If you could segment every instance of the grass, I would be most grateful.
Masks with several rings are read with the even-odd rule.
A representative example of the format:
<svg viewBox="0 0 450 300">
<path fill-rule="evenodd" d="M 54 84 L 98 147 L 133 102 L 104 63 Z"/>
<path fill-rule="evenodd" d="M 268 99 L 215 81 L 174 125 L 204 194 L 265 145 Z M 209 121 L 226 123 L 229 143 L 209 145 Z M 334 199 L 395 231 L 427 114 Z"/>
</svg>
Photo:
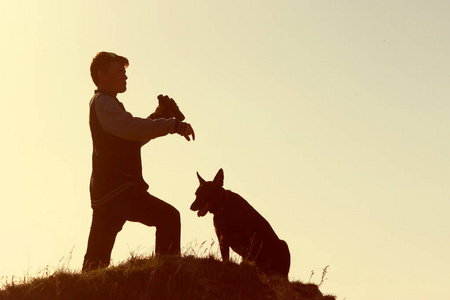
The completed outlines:
<svg viewBox="0 0 450 300">
<path fill-rule="evenodd" d="M 245 262 L 240 264 L 220 261 L 211 254 L 207 257 L 199 258 L 194 255 L 174 256 L 146 256 L 132 254 L 127 261 L 116 266 L 83 273 L 69 270 L 65 268 L 56 271 L 50 275 L 48 271 L 35 278 L 25 278 L 21 283 L 6 283 L 0 293 L 0 300 L 39 299 L 83 300 L 98 299 L 169 299 L 174 300 L 181 299 L 185 300 L 196 299 L 271 299 L 334 300 L 335 296 L 323 296 L 319 290 L 319 286 L 311 283 L 291 282 L 279 276 L 268 276 L 258 271 L 256 267 L 250 263 Z"/>
</svg>

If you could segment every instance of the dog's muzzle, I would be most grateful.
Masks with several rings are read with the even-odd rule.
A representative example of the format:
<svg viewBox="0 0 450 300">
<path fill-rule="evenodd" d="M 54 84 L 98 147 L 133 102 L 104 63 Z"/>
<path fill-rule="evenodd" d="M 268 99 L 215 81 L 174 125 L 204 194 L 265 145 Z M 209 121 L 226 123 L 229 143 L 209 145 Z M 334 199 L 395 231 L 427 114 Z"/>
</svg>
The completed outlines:
<svg viewBox="0 0 450 300">
<path fill-rule="evenodd" d="M 206 203 L 203 207 L 199 208 L 196 207 L 195 202 L 191 205 L 190 209 L 193 211 L 198 211 L 197 213 L 198 217 L 202 217 L 206 215 L 208 211 L 209 207 L 208 203 L 207 205 Z"/>
</svg>

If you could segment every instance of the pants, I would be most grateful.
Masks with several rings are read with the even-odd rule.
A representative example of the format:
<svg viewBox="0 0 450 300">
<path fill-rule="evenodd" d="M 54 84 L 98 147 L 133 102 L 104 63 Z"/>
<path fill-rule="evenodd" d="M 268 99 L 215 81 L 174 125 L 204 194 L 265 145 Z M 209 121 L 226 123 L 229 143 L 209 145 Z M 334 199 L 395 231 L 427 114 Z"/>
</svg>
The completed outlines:
<svg viewBox="0 0 450 300">
<path fill-rule="evenodd" d="M 93 214 L 87 249 L 84 259 L 82 271 L 86 271 L 109 266 L 111 254 L 117 234 L 122 228 L 126 221 L 139 222 L 148 226 L 156 226 L 156 241 L 155 250 L 156 254 L 165 254 L 176 255 L 180 254 L 181 223 L 179 211 L 169 204 L 151 195 L 146 191 L 137 187 L 131 187 L 118 195 L 106 203 L 93 209 Z"/>
</svg>

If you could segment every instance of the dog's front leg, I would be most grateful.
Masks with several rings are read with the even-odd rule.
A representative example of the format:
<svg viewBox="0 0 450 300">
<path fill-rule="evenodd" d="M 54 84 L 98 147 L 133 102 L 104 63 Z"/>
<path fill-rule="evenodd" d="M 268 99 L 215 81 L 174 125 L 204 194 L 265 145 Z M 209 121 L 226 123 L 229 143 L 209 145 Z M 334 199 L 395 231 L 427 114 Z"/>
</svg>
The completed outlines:
<svg viewBox="0 0 450 300">
<path fill-rule="evenodd" d="M 223 235 L 216 229 L 216 233 L 219 241 L 219 245 L 222 258 L 223 261 L 229 261 L 229 246 L 224 239 Z"/>
<path fill-rule="evenodd" d="M 222 259 L 225 263 L 225 261 L 229 261 L 229 246 L 222 243 L 220 243 L 220 250 L 222 257 Z"/>
<path fill-rule="evenodd" d="M 225 238 L 226 226 L 224 223 L 224 219 L 219 216 L 214 215 L 214 217 L 213 221 L 215 230 L 218 240 L 221 254 L 223 262 L 228 261 L 229 261 L 229 245 L 226 240 Z"/>
</svg>

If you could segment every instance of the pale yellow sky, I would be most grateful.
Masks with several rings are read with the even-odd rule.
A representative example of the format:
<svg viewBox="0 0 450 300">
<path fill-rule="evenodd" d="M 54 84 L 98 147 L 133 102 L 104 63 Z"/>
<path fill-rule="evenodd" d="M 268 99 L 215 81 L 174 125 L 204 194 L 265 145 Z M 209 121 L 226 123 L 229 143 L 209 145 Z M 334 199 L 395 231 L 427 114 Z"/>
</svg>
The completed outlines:
<svg viewBox="0 0 450 300">
<path fill-rule="evenodd" d="M 189 209 L 197 185 L 196 170 L 206 179 L 211 179 L 221 167 L 225 172 L 225 187 L 241 194 L 270 222 L 279 236 L 288 242 L 292 256 L 291 279 L 307 281 L 314 269 L 313 281 L 320 281 L 321 270 L 329 264 L 328 279 L 320 289 L 341 299 L 379 300 L 417 299 L 449 297 L 446 274 L 450 266 L 449 209 L 449 150 L 450 49 L 448 12 L 450 4 L 445 1 L 247 1 L 45 1 L 2 2 L 0 24 L 1 52 L 4 64 L 0 93 L 3 106 L 1 119 L 3 146 L 0 151 L 2 199 L 0 214 L 0 277 L 38 272 L 48 266 L 55 269 L 71 254 L 70 269 L 79 269 L 85 252 L 91 217 L 88 189 L 90 170 L 91 143 L 88 122 L 88 102 L 95 88 L 89 76 L 89 64 L 96 52 L 106 50 L 129 57 L 128 91 L 118 97 L 135 116 L 147 116 L 155 108 L 157 94 L 164 93 L 174 98 L 196 131 L 197 141 L 189 143 L 173 135 L 150 142 L 143 150 L 144 175 L 150 186 L 150 192 L 177 207 L 182 214 L 182 245 L 188 248 L 192 244 L 215 240 L 211 216 L 200 219 Z M 154 246 L 154 229 L 130 222 L 119 235 L 113 253 L 114 262 L 125 260 L 130 251 L 151 252 Z"/>
</svg>

